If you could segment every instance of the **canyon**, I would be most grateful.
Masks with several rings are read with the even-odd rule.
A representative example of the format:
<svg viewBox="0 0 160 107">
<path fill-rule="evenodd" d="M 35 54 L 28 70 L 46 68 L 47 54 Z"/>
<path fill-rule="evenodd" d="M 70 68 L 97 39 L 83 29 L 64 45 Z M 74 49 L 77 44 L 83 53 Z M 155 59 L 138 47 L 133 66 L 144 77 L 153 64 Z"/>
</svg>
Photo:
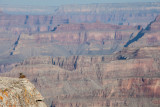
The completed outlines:
<svg viewBox="0 0 160 107">
<path fill-rule="evenodd" d="M 122 4 L 101 4 L 79 5 L 69 5 L 54 7 L 46 7 L 48 8 L 40 7 L 32 7 L 28 6 L 20 7 L 10 7 L 3 4 L 0 8 L 1 11 L 0 16 L 0 43 L 1 41 L 0 50 L 0 64 L 6 65 L 22 61 L 26 58 L 42 55 L 57 56 L 85 55 L 100 55 L 111 54 L 118 51 L 122 49 L 124 45 L 128 45 L 126 41 L 133 39 L 141 30 L 146 28 L 149 23 L 155 19 L 159 13 L 160 9 L 159 8 L 160 3 L 126 3 Z M 156 38 L 149 38 L 149 41 L 155 41 Z"/>
<path fill-rule="evenodd" d="M 12 81 L 20 83 L 22 87 L 18 85 L 13 86 L 22 89 L 24 85 L 23 81 L 28 84 L 33 84 L 42 95 L 38 98 L 38 103 L 44 100 L 48 107 L 126 107 L 160 107 L 160 36 L 159 38 L 160 20 L 159 10 L 160 3 L 135 3 L 127 4 L 102 4 L 80 5 L 73 5 L 53 7 L 53 14 L 45 15 L 20 14 L 18 10 L 13 10 L 17 14 L 10 14 L 10 9 L 2 6 L 0 14 L 0 79 L 3 84 L 8 84 Z M 35 99 L 37 99 L 30 96 L 27 96 L 28 101 L 32 100 L 36 104 Z M 26 78 L 13 79 L 14 77 L 18 78 L 21 72 Z M 44 12 L 48 11 L 48 8 L 43 11 Z M 18 92 L 19 89 L 13 91 Z M 26 11 L 24 6 L 24 11 Z"/>
<path fill-rule="evenodd" d="M 85 106 L 94 106 L 92 107 L 101 106 L 99 107 L 108 106 L 128 106 L 133 107 L 137 106 L 154 107 L 159 107 L 159 90 L 160 86 L 159 82 L 160 68 L 160 48 L 159 46 L 155 47 L 131 48 L 126 48 L 119 52 L 112 55 L 96 56 L 73 56 L 65 58 L 66 57 L 59 57 L 55 58 L 46 56 L 34 57 L 27 59 L 23 62 L 16 65 L 10 72 L 2 73 L 0 75 L 7 77 L 18 77 L 19 73 L 23 73 L 36 87 L 45 98 L 45 102 L 50 106 L 62 107 L 65 106 L 69 107 L 74 106 L 82 107 Z"/>
<path fill-rule="evenodd" d="M 57 27 L 55 31 L 44 33 L 30 34 L 32 35 L 25 34 L 21 34 L 18 38 L 17 45 L 16 43 L 12 50 L 10 50 L 10 55 L 15 56 L 21 56 L 25 58 L 33 56 L 43 55 L 56 56 L 61 56 L 82 55 L 95 55 L 110 54 L 123 48 L 123 47 L 128 39 L 129 40 L 131 34 L 134 37 L 140 30 L 136 27 L 128 26 L 122 25 L 124 26 L 116 25 L 111 25 L 98 23 L 95 23 L 91 24 L 77 24 L 61 25 Z"/>
</svg>

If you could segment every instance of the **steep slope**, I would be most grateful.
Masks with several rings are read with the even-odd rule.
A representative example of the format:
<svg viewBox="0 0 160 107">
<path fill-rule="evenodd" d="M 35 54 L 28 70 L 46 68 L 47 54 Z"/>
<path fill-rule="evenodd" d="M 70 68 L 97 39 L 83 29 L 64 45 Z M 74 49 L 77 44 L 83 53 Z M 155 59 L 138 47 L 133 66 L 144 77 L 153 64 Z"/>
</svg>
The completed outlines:
<svg viewBox="0 0 160 107">
<path fill-rule="evenodd" d="M 36 87 L 42 94 L 46 99 L 46 103 L 50 106 L 52 102 L 52 106 L 59 107 L 86 106 L 84 107 L 90 106 L 94 107 L 99 106 L 126 106 L 133 107 L 137 106 L 154 107 L 159 107 L 160 95 L 159 96 L 160 81 L 159 77 L 160 75 L 160 47 L 146 47 L 142 48 L 134 49 L 130 48 L 127 48 L 117 53 L 112 56 L 79 56 L 77 61 L 73 61 L 78 57 L 68 57 L 67 61 L 64 57 L 53 58 L 49 57 L 36 57 L 25 60 L 24 62 L 18 65 L 9 72 L 0 74 L 2 76 L 17 77 L 22 71 L 30 81 L 35 84 Z M 76 62 L 77 68 L 73 68 L 75 64 L 71 61 Z"/>
<path fill-rule="evenodd" d="M 28 80 L 24 78 L 22 79 L 14 78 L 0 77 L 0 106 L 3 107 L 9 107 L 11 106 L 16 107 L 20 106 L 23 107 L 29 106 L 27 107 L 47 107 L 45 103 L 43 101 L 44 98 L 41 95 L 35 88 L 33 84 L 31 84 Z"/>
</svg>

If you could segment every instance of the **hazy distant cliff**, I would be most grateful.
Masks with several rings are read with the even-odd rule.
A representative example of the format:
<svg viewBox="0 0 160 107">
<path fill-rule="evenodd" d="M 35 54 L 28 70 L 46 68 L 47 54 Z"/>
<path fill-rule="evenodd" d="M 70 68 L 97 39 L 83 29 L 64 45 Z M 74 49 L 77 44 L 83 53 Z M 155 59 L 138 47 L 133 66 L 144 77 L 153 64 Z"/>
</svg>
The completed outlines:
<svg viewBox="0 0 160 107">
<path fill-rule="evenodd" d="M 91 24 L 65 24 L 57 26 L 55 30 L 48 32 L 32 34 L 31 35 L 27 34 L 23 34 L 19 35 L 18 41 L 14 43 L 16 43 L 13 48 L 13 50 L 10 50 L 10 55 L 17 56 L 21 56 L 25 58 L 33 56 L 41 55 L 60 56 L 81 55 L 97 55 L 110 54 L 123 48 L 123 47 L 132 35 L 132 37 L 133 37 L 137 35 L 137 34 L 141 29 L 138 28 L 138 26 L 117 25 L 113 25 L 100 23 L 93 23 Z"/>
<path fill-rule="evenodd" d="M 128 45 L 127 42 L 128 40 L 132 40 L 140 31 L 152 21 L 154 20 L 156 16 L 160 13 L 160 8 L 159 10 L 160 3 L 128 3 L 124 4 L 101 4 L 79 5 L 68 5 L 64 6 L 43 8 L 37 7 L 15 7 L 1 6 L 0 25 L 0 43 L 1 41 L 0 50 L 0 63 L 7 64 L 8 62 L 7 58 L 12 59 L 10 62 L 18 61 L 31 56 L 42 55 L 59 56 L 82 55 L 95 55 L 110 54 L 121 49 L 124 45 Z M 150 45 L 157 38 L 153 37 L 148 39 Z M 42 14 L 33 14 L 32 11 L 40 11 Z M 50 10 L 53 14 L 43 14 Z M 26 10 L 32 13 L 25 13 Z M 23 14 L 17 11 L 25 12 Z M 113 25 L 109 25 L 109 23 Z"/>
<path fill-rule="evenodd" d="M 93 23 L 97 21 L 104 23 L 107 23 L 119 25 L 141 25 L 144 27 L 157 16 L 160 12 L 160 3 L 127 3 L 125 4 L 100 4 L 80 5 L 69 5 L 50 8 L 47 7 L 47 9 L 40 7 L 35 8 L 31 7 L 13 7 L 1 6 L 3 14 L 0 17 L 0 30 L 7 31 L 11 31 L 15 33 L 19 33 L 23 32 L 27 33 L 38 32 L 49 31 L 55 27 L 56 25 L 61 24 L 72 23 L 70 24 L 79 23 Z M 36 11 L 40 10 L 42 14 L 39 15 L 26 13 L 25 12 L 25 10 L 31 12 L 36 10 Z M 45 14 L 48 11 L 52 11 L 49 15 Z M 24 11 L 22 15 L 21 11 Z M 18 12 L 15 14 L 13 12 Z M 18 11 L 20 11 L 20 12 L 19 14 Z"/>
</svg>

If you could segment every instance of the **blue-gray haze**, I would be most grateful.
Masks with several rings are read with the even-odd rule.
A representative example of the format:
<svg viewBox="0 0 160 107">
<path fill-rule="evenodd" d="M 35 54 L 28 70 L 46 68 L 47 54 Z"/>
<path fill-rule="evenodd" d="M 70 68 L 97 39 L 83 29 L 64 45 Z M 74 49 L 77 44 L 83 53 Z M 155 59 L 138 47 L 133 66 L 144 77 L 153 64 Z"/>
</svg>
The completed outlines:
<svg viewBox="0 0 160 107">
<path fill-rule="evenodd" d="M 8 5 L 14 5 L 12 6 L 17 5 L 24 5 L 39 6 L 56 6 L 68 4 L 84 4 L 99 3 L 124 3 L 139 2 L 159 2 L 160 0 L 0 0 L 0 5 L 5 5 L 3 4 Z"/>
</svg>

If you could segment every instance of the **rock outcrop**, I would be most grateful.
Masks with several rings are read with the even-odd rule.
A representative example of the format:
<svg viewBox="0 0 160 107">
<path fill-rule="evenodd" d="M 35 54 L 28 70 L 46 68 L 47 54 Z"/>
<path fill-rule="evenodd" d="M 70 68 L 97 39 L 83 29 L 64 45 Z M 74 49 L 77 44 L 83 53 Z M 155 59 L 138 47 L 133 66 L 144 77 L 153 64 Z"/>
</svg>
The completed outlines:
<svg viewBox="0 0 160 107">
<path fill-rule="evenodd" d="M 25 106 L 30 107 L 47 107 L 45 103 L 43 101 L 44 98 L 41 95 L 36 89 L 33 84 L 30 83 L 29 80 L 28 80 L 24 78 L 12 78 L 4 77 L 0 77 L 0 107 L 27 107 Z"/>
</svg>

